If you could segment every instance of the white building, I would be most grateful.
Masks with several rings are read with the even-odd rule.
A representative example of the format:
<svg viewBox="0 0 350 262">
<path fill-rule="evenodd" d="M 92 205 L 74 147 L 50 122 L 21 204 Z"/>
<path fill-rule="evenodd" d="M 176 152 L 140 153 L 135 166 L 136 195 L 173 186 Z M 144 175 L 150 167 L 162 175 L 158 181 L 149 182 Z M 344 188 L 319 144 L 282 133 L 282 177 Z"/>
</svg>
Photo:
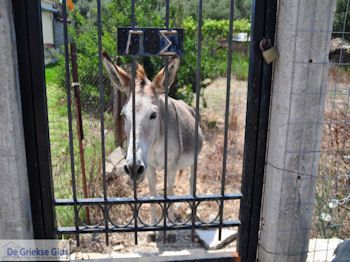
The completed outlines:
<svg viewBox="0 0 350 262">
<path fill-rule="evenodd" d="M 56 61 L 56 53 L 60 50 L 63 43 L 63 26 L 61 12 L 61 6 L 56 2 L 49 0 L 41 0 L 42 24 L 43 37 L 43 41 L 45 53 L 45 64 L 52 63 Z"/>
</svg>

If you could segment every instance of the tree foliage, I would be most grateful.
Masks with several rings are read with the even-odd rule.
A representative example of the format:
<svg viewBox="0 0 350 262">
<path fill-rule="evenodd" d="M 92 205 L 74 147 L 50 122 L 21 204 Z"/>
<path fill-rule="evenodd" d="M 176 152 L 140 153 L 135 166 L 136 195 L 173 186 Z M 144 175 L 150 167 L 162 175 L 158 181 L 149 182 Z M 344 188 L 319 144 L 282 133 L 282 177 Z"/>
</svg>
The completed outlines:
<svg viewBox="0 0 350 262">
<path fill-rule="evenodd" d="M 205 18 L 216 19 L 228 19 L 230 14 L 230 0 L 204 0 L 203 3 L 203 15 Z M 234 15 L 235 19 L 250 19 L 251 10 L 251 6 L 252 0 L 236 0 L 234 4 Z M 199 1 L 193 0 L 177 0 L 176 5 L 178 9 L 182 9 L 185 17 L 191 16 L 196 19 L 198 11 L 197 2 Z"/>
<path fill-rule="evenodd" d="M 97 14 L 96 1 L 86 0 L 79 0 L 74 11 L 69 14 L 69 18 L 72 22 L 69 26 L 69 38 L 76 43 L 78 55 L 78 67 L 81 86 L 81 95 L 86 107 L 97 108 L 99 95 L 98 88 L 98 55 Z M 192 93 L 195 89 L 196 80 L 197 42 L 197 22 L 195 17 L 184 15 L 181 5 L 172 5 L 170 11 L 170 27 L 181 27 L 185 30 L 184 43 L 184 55 L 181 60 L 181 65 L 177 77 L 177 81 L 170 95 L 191 102 Z M 226 41 L 230 22 L 226 19 L 217 20 L 213 19 L 204 19 L 202 30 L 202 45 L 201 78 L 204 79 L 208 78 L 212 79 L 226 73 L 227 59 L 227 48 L 220 43 Z M 102 46 L 112 57 L 116 56 L 117 45 L 116 40 L 118 27 L 130 25 L 130 0 L 110 0 L 102 2 Z M 138 0 L 135 13 L 138 26 L 143 27 L 164 27 L 164 5 L 160 5 L 158 0 Z M 158 57 L 144 57 L 139 62 L 144 65 L 147 75 L 151 78 L 162 68 L 164 60 Z M 234 31 L 249 33 L 250 25 L 248 19 L 234 20 Z M 105 85 L 106 103 L 109 104 L 110 85 L 105 73 L 103 79 Z M 118 57 L 118 63 L 125 67 L 131 60 L 126 57 Z M 60 61 L 62 72 L 64 72 L 64 60 L 62 55 Z M 61 73 L 61 84 L 65 81 Z M 235 58 L 242 62 L 242 58 L 235 56 Z"/>
<path fill-rule="evenodd" d="M 342 37 L 342 32 L 349 32 L 350 30 L 350 19 L 348 13 L 346 13 L 350 11 L 350 6 L 348 6 L 348 0 L 337 0 L 337 4 L 333 25 L 333 31 L 336 32 L 340 32 L 335 35 L 335 37 Z M 348 40 L 350 40 L 350 35 L 348 34 L 344 34 L 344 38 Z"/>
</svg>

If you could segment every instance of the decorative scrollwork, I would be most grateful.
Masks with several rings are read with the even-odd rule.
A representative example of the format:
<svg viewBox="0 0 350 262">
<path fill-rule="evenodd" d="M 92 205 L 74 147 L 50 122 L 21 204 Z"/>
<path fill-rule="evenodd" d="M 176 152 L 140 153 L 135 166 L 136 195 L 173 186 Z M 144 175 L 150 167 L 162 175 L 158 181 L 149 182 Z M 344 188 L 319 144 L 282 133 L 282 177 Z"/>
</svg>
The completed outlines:
<svg viewBox="0 0 350 262">
<path fill-rule="evenodd" d="M 196 204 L 196 219 L 202 224 L 211 224 L 218 220 L 220 213 L 220 209 L 219 211 L 220 205 L 219 201 L 201 201 Z M 210 210 L 215 210 L 215 208 L 217 208 L 217 213 L 207 212 L 208 208 Z M 212 206 L 214 205 L 218 206 L 217 207 Z"/>
<path fill-rule="evenodd" d="M 162 204 L 158 203 L 151 204 L 149 203 L 144 203 L 140 205 L 139 204 L 137 212 L 138 216 L 138 219 L 141 224 L 145 226 L 156 226 L 160 224 L 164 217 L 164 209 Z M 151 205 L 155 205 L 156 217 L 157 220 L 155 221 L 151 221 L 151 211 L 152 213 Z"/>
<path fill-rule="evenodd" d="M 85 210 L 86 206 L 83 205 L 78 207 L 78 226 L 82 226 L 86 229 L 94 229 L 99 227 L 103 225 L 104 221 L 104 217 L 103 206 L 101 205 L 90 205 L 89 208 L 89 220 L 91 221 L 87 221 L 87 218 Z"/>
<path fill-rule="evenodd" d="M 111 205 L 109 206 L 107 211 L 108 217 L 109 222 L 115 227 L 120 228 L 128 227 L 132 224 L 134 220 L 133 215 L 133 206 L 130 204 L 114 204 L 116 205 Z"/>
</svg>

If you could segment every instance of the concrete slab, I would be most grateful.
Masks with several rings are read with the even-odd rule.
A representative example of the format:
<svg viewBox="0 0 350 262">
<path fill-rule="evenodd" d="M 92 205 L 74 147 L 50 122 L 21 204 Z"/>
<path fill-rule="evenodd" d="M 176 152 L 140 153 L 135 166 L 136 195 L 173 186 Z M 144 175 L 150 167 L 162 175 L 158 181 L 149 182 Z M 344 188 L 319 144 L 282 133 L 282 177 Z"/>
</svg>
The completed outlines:
<svg viewBox="0 0 350 262">
<path fill-rule="evenodd" d="M 141 254 L 137 253 L 128 253 L 116 252 L 112 252 L 111 255 L 112 258 L 120 258 L 118 259 L 126 258 L 124 259 L 129 258 L 141 258 L 142 256 Z"/>
<path fill-rule="evenodd" d="M 218 229 L 200 230 L 195 230 L 195 232 L 199 240 L 204 246 L 207 249 L 218 249 L 231 242 L 237 238 L 237 233 L 238 233 L 237 229 L 233 229 L 223 228 L 222 231 L 222 238 L 220 242 L 219 239 L 219 231 Z"/>
<path fill-rule="evenodd" d="M 309 244 L 309 250 L 307 258 L 307 262 L 310 261 L 320 262 L 331 261 L 334 259 L 334 252 L 337 247 L 343 240 L 337 238 L 334 238 L 330 239 L 310 239 Z M 349 260 L 350 262 L 350 257 Z"/>
<path fill-rule="evenodd" d="M 12 0 L 5 0 L 0 2 L 0 91 L 1 95 L 0 102 L 0 178 L 0 235 L 1 239 L 30 239 L 33 237 L 32 226 L 32 219 L 26 159 L 21 102 L 20 90 L 17 64 L 18 66 L 14 23 L 13 18 Z"/>
<path fill-rule="evenodd" d="M 108 254 L 94 253 L 89 253 L 75 252 L 70 255 L 70 260 L 92 260 L 101 259 L 110 258 L 112 257 Z"/>
<path fill-rule="evenodd" d="M 125 262 L 153 262 L 178 261 L 178 262 L 190 260 L 200 260 L 205 259 L 205 261 L 218 261 L 222 259 L 227 260 L 233 258 L 233 252 L 222 252 L 210 253 L 210 251 L 196 250 L 181 250 L 183 251 L 171 252 L 165 252 L 161 254 L 139 253 L 118 253 L 112 252 L 111 256 L 105 257 L 96 257 L 92 256 L 86 257 L 82 257 L 81 254 L 74 260 L 77 261 L 87 261 L 85 260 L 93 261 L 97 260 L 100 262 L 108 261 Z M 75 257 L 71 257 L 72 261 Z"/>
</svg>

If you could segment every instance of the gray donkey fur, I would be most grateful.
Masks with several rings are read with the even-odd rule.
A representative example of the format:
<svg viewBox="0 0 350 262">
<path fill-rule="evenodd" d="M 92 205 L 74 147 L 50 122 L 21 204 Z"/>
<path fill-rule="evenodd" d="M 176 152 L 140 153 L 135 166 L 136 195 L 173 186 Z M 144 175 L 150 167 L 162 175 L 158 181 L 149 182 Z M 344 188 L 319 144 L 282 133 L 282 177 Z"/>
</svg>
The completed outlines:
<svg viewBox="0 0 350 262">
<path fill-rule="evenodd" d="M 125 120 L 125 131 L 127 135 L 128 146 L 127 155 L 124 167 L 126 173 L 135 181 L 141 182 L 146 175 L 149 182 L 150 196 L 156 196 L 156 170 L 160 170 L 164 169 L 164 157 L 165 103 L 164 89 L 165 75 L 164 67 L 152 81 L 148 79 L 142 66 L 138 65 L 136 73 L 135 84 L 135 129 L 136 139 L 135 143 L 136 147 L 135 166 L 133 162 L 132 102 L 131 87 L 131 76 L 120 67 L 113 63 L 105 52 L 103 58 L 104 65 L 110 78 L 112 85 L 128 95 L 127 101 L 123 108 L 122 113 Z M 176 172 L 187 167 L 193 166 L 195 150 L 195 113 L 193 109 L 181 100 L 176 100 L 168 97 L 168 159 L 167 163 L 168 171 L 168 178 L 167 191 L 169 195 L 173 195 Z M 178 58 L 170 58 L 168 65 L 168 88 L 174 82 L 176 73 L 179 67 L 180 61 Z M 156 216 L 155 203 L 151 205 L 151 220 L 154 225 L 157 221 Z M 202 132 L 199 126 L 198 135 L 198 149 L 201 150 L 203 138 Z M 190 184 L 190 191 L 192 195 L 193 173 L 191 167 Z M 173 218 L 173 209 L 169 208 L 169 217 Z"/>
</svg>

